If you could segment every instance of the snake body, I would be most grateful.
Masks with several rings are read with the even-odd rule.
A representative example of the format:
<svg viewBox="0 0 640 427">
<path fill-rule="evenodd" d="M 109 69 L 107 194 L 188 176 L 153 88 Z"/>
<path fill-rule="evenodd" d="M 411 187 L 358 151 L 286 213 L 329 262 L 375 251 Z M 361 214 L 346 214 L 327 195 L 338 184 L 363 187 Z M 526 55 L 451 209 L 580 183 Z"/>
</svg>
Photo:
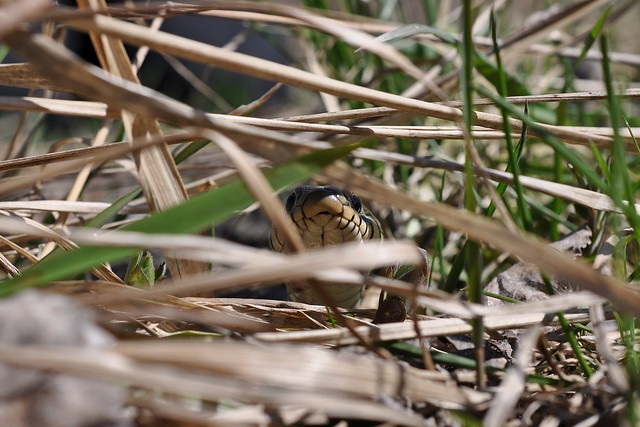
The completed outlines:
<svg viewBox="0 0 640 427">
<path fill-rule="evenodd" d="M 383 239 L 379 222 L 362 203 L 359 197 L 347 191 L 331 186 L 318 186 L 306 185 L 297 188 L 290 194 L 286 202 L 286 209 L 297 228 L 306 247 L 311 249 L 351 242 L 361 242 L 367 240 L 378 240 Z M 364 288 L 350 285 L 332 284 L 325 287 L 340 307 L 353 307 L 362 296 Z M 292 300 L 312 304 L 325 304 L 308 283 L 300 282 L 287 284 L 289 295 Z M 272 226 L 270 242 L 273 249 L 280 252 L 289 253 L 290 249 L 280 236 L 278 230 Z"/>
</svg>

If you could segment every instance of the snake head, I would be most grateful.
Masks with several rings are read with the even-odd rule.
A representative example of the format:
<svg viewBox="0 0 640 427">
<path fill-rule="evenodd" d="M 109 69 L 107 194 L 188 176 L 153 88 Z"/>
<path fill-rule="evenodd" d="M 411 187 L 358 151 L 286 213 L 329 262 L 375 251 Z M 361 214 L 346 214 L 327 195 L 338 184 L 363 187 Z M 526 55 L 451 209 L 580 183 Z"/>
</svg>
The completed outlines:
<svg viewBox="0 0 640 427">
<path fill-rule="evenodd" d="M 381 240 L 382 236 L 379 222 L 363 204 L 359 197 L 347 191 L 331 186 L 317 186 L 305 185 L 295 189 L 288 197 L 285 206 L 286 210 L 297 229 L 306 247 L 311 248 L 319 248 L 349 242 L 361 242 L 365 240 Z M 364 285 L 354 286 L 350 284 L 331 283 L 322 285 L 338 306 L 353 307 L 362 297 Z M 286 284 L 291 300 L 314 304 L 325 304 L 326 302 L 306 280 Z M 274 250 L 287 253 L 290 251 L 276 228 L 272 227 L 270 242 Z M 358 253 L 354 249 L 353 256 L 357 257 Z"/>
<path fill-rule="evenodd" d="M 316 248 L 350 242 L 360 242 L 364 240 L 382 238 L 379 222 L 363 205 L 361 200 L 358 196 L 347 191 L 331 186 L 319 186 L 305 185 L 295 189 L 288 197 L 285 206 L 288 213 L 299 231 L 305 246 L 312 248 Z M 290 252 L 279 235 L 277 230 L 273 227 L 270 241 L 273 249 L 282 252 Z"/>
</svg>

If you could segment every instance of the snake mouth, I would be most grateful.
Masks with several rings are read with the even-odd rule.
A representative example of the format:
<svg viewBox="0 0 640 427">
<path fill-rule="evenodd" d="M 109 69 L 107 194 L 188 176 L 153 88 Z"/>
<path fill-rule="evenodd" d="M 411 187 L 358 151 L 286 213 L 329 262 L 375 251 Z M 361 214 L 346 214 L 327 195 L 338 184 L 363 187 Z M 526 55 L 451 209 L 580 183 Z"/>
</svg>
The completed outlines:
<svg viewBox="0 0 640 427">
<path fill-rule="evenodd" d="M 312 194 L 295 206 L 291 213 L 291 219 L 296 222 L 303 218 L 326 217 L 338 215 L 343 216 L 345 208 L 349 208 L 347 201 L 344 196 L 335 194 L 326 195 L 322 194 Z"/>
</svg>

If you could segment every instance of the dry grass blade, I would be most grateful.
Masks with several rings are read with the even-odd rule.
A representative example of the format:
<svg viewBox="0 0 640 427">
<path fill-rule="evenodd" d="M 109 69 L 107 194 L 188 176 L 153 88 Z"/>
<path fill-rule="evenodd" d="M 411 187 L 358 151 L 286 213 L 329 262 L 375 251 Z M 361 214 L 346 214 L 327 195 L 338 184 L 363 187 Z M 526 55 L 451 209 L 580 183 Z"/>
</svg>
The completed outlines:
<svg viewBox="0 0 640 427">
<path fill-rule="evenodd" d="M 528 28 L 525 28 L 509 39 L 501 43 L 501 49 L 505 50 L 510 49 L 513 51 L 524 50 L 530 45 L 546 36 L 547 33 L 557 28 L 560 28 L 578 20 L 590 12 L 606 3 L 604 0 L 590 1 L 583 0 L 576 2 L 565 7 L 552 14 Z"/>
<path fill-rule="evenodd" d="M 53 5 L 48 0 L 23 0 L 17 1 L 4 1 L 0 8 L 0 39 L 16 30 L 29 21 L 39 19 L 46 12 L 51 9 Z"/>
<path fill-rule="evenodd" d="M 372 126 L 362 125 L 354 126 L 307 123 L 316 121 L 350 119 L 395 113 L 396 110 L 384 108 L 384 112 L 373 109 L 350 110 L 334 113 L 324 113 L 316 115 L 292 117 L 281 119 L 268 119 L 249 117 L 236 117 L 232 115 L 206 114 L 207 118 L 211 120 L 210 125 L 235 133 L 248 133 L 247 128 L 243 132 L 235 128 L 229 128 L 225 123 L 239 123 L 279 131 L 318 132 L 319 133 L 419 139 L 433 138 L 438 139 L 463 139 L 464 135 L 460 128 L 451 126 Z M 26 97 L 0 97 L 0 109 L 16 110 L 99 118 L 111 118 L 118 117 L 117 111 L 108 108 L 103 102 L 75 101 Z M 597 136 L 610 137 L 614 134 L 613 129 L 598 127 L 557 126 L 557 128 L 573 132 L 590 133 Z M 474 140 L 502 140 L 505 134 L 499 130 L 491 130 L 475 126 L 473 130 Z M 632 152 L 638 151 L 634 141 L 640 137 L 640 128 L 625 128 L 618 130 L 619 135 L 627 141 L 627 151 Z M 0 163 L 0 170 L 4 170 L 8 167 L 22 165 L 27 159 L 15 159 Z M 70 151 L 46 154 L 46 159 L 73 155 Z M 307 142 L 308 149 L 330 148 L 328 144 L 317 143 L 312 145 Z M 585 145 L 587 141 L 579 140 L 568 140 L 567 143 Z M 281 143 L 290 144 L 294 143 L 281 137 L 273 140 Z M 167 144 L 182 142 L 178 140 L 168 140 Z M 84 149 L 78 149 L 72 153 L 82 153 Z M 243 144 L 246 149 L 251 149 L 249 145 Z M 373 114 L 367 110 L 376 110 Z M 519 136 L 513 133 L 514 138 Z M 183 121 L 177 117 L 178 122 Z"/>
<path fill-rule="evenodd" d="M 52 80 L 44 76 L 38 68 L 29 63 L 15 63 L 13 64 L 0 64 L 0 79 L 8 86 L 31 89 L 44 89 L 68 92 L 72 92 L 75 86 L 64 81 L 66 80 Z"/>
<path fill-rule="evenodd" d="M 502 387 L 492 401 L 491 405 L 482 422 L 486 425 L 504 425 L 509 418 L 518 400 L 524 391 L 525 387 L 526 368 L 528 367 L 532 351 L 542 332 L 540 326 L 535 326 L 528 331 L 521 341 L 519 346 L 515 364 L 510 369 L 502 383 Z"/>
<path fill-rule="evenodd" d="M 561 55 L 568 58 L 575 59 L 580 58 L 583 49 L 575 47 L 556 47 L 539 44 L 530 46 L 530 51 L 544 55 Z M 636 54 L 623 53 L 617 52 L 611 52 L 610 57 L 611 62 L 616 63 L 627 64 L 635 67 L 640 66 L 640 56 Z M 602 61 L 602 52 L 590 50 L 586 57 L 591 60 Z"/>
<path fill-rule="evenodd" d="M 87 31 L 100 31 L 139 45 L 147 45 L 156 50 L 195 61 L 202 62 L 227 68 L 261 78 L 287 83 L 301 87 L 361 101 L 425 115 L 446 120 L 457 121 L 462 120 L 462 112 L 458 109 L 387 93 L 316 75 L 291 67 L 233 52 L 165 33 L 148 31 L 135 25 L 102 16 L 97 16 L 90 18 L 70 18 L 64 21 L 72 27 Z M 562 140 L 586 143 L 605 144 L 610 143 L 610 138 L 597 136 L 559 128 L 555 126 L 540 124 L 541 128 Z M 497 115 L 481 112 L 475 112 L 475 124 L 495 129 L 502 129 L 502 118 Z M 517 120 L 511 120 L 514 130 L 518 131 L 522 129 L 522 123 Z"/>
<path fill-rule="evenodd" d="M 320 16 L 314 15 L 292 7 L 281 7 L 279 12 L 293 17 L 303 22 L 311 24 L 315 28 L 332 35 L 360 49 L 368 50 L 373 53 L 395 65 L 400 69 L 413 78 L 442 101 L 446 100 L 447 96 L 445 92 L 427 78 L 426 79 L 423 71 L 392 46 L 382 43 L 365 33 L 350 28 L 344 25 L 339 21 Z"/>
<path fill-rule="evenodd" d="M 206 260 L 229 266 L 241 266 L 253 264 L 268 264 L 280 261 L 284 266 L 286 257 L 271 251 L 251 248 L 221 239 L 212 239 L 200 236 L 167 234 L 163 235 L 144 233 L 119 231 L 115 230 L 107 231 L 86 228 L 78 229 L 70 228 L 67 235 L 63 236 L 29 219 L 19 219 L 0 215 L 0 230 L 7 233 L 21 233 L 36 237 L 66 241 L 66 246 L 75 243 L 79 245 L 107 245 L 115 247 L 139 247 L 141 242 L 145 241 L 145 248 L 172 251 L 179 251 L 184 259 Z"/>
<path fill-rule="evenodd" d="M 43 237 L 58 245 L 65 250 L 71 250 L 77 247 L 73 242 L 64 236 L 29 218 L 16 218 L 8 217 L 4 215 L 0 215 L 0 228 L 6 233 L 13 233 L 23 231 L 29 234 Z M 95 275 L 102 280 L 118 283 L 122 283 L 121 279 L 105 266 L 101 266 L 91 270 Z"/>
<path fill-rule="evenodd" d="M 187 127 L 198 126 L 203 128 L 214 129 L 230 134 L 256 138 L 251 143 L 243 142 L 243 148 L 269 159 L 274 158 L 283 161 L 311 148 L 321 149 L 329 146 L 325 143 L 298 139 L 248 126 L 232 123 L 228 120 L 219 120 L 193 108 L 164 96 L 150 89 L 126 81 L 105 73 L 101 69 L 83 63 L 69 51 L 46 37 L 38 35 L 15 34 L 11 36 L 12 48 L 41 67 L 46 68 L 46 73 L 53 78 L 67 78 L 70 73 L 76 76 L 74 92 L 92 99 L 109 100 L 109 105 L 124 110 L 135 112 L 144 117 L 156 117 L 165 121 Z M 255 143 L 266 141 L 287 145 L 286 148 Z M 162 143 L 162 139 L 154 138 L 155 143 Z M 143 148 L 145 142 L 141 142 L 138 148 Z M 241 117 L 233 116 L 236 121 Z"/>
<path fill-rule="evenodd" d="M 356 172 L 343 167 L 332 167 L 323 175 L 327 180 L 352 189 L 362 195 L 392 206 L 409 211 L 417 215 L 423 215 L 434 219 L 448 229 L 465 233 L 472 239 L 489 244 L 503 251 L 517 256 L 540 267 L 545 272 L 563 277 L 581 287 L 602 296 L 612 302 L 616 307 L 629 313 L 640 314 L 640 294 L 632 290 L 619 281 L 602 275 L 587 266 L 549 248 L 537 238 L 511 233 L 497 223 L 442 204 L 420 201 Z"/>
<path fill-rule="evenodd" d="M 188 198 L 187 193 L 167 145 L 162 143 L 142 149 L 136 153 L 136 161 L 141 184 L 149 204 L 155 210 L 163 210 L 180 203 Z M 139 81 L 121 40 L 111 37 L 90 33 L 91 38 L 101 63 L 104 68 L 115 75 L 139 85 Z M 154 119 L 147 117 L 142 118 L 123 110 L 122 116 L 125 129 L 132 143 L 155 139 L 162 134 L 159 122 Z M 167 258 L 167 262 L 173 275 L 177 277 L 204 272 L 208 269 L 207 265 L 181 260 Z M 108 7 L 105 0 L 81 0 L 78 5 L 82 8 L 88 8 L 94 11 L 102 10 Z"/>
<path fill-rule="evenodd" d="M 606 326 L 605 314 L 603 304 L 595 304 L 590 306 L 590 320 L 593 328 L 599 355 L 601 356 L 603 363 L 606 367 L 608 376 L 612 385 L 621 393 L 628 393 L 630 386 L 629 381 L 623 369 L 618 363 L 618 358 L 614 353 L 613 348 L 614 342 L 608 336 L 608 332 L 613 332 L 614 328 L 610 325 Z"/>
<path fill-rule="evenodd" d="M 215 1 L 215 5 L 229 10 L 207 10 L 211 8 L 206 6 L 199 8 L 198 13 L 202 15 L 232 19 L 295 26 L 305 25 L 304 21 L 268 13 L 252 12 L 256 10 L 263 10 L 260 4 L 236 1 L 231 3 L 222 1 Z M 404 25 L 399 22 L 384 21 L 355 14 L 346 15 L 338 13 L 334 15 L 330 13 L 326 16 L 332 16 L 336 19 L 340 19 L 344 26 L 373 34 L 388 33 Z M 550 56 L 556 55 L 576 60 L 581 54 L 580 47 L 562 46 L 555 46 L 543 43 L 531 43 L 527 40 L 523 44 L 524 52 L 541 54 Z M 584 1 L 571 7 L 579 13 L 571 15 L 572 8 L 568 8 L 569 13 L 566 19 L 563 15 L 566 11 L 562 12 L 557 16 L 547 20 L 546 24 L 554 24 L 557 28 L 580 21 L 582 14 L 590 12 L 591 8 L 585 6 Z M 636 66 L 640 65 L 640 56 L 624 52 L 612 52 L 610 58 L 612 62 Z M 474 45 L 481 49 L 492 48 L 492 38 L 474 34 L 473 39 Z M 545 30 L 545 26 L 537 24 L 534 28 L 526 28 L 526 34 L 520 32 L 512 36 L 512 40 L 518 41 L 526 38 L 527 34 L 535 34 Z M 434 43 L 443 43 L 439 37 L 433 34 L 418 34 L 413 37 L 419 40 L 427 40 Z M 601 60 L 600 52 L 590 50 L 585 57 L 590 60 Z M 327 13 L 322 10 L 316 10 L 315 13 Z M 499 43 L 503 44 L 507 40 L 499 39 Z M 456 38 L 460 38 L 455 35 L 450 35 Z M 596 1 L 591 4 L 598 5 Z M 554 16 L 558 15 L 554 10 Z M 554 21 L 560 21 L 559 25 Z"/>
<path fill-rule="evenodd" d="M 324 121 L 373 117 L 366 111 L 375 109 L 361 109 L 307 116 L 291 117 L 280 119 L 268 119 L 249 117 L 237 117 L 233 115 L 209 114 L 205 116 L 218 123 L 222 121 L 250 125 L 267 129 L 283 131 L 314 132 L 337 134 L 420 139 L 429 138 L 442 139 L 463 139 L 463 132 L 459 127 L 447 126 L 375 126 L 359 125 L 355 126 L 323 124 L 314 124 L 313 121 Z M 116 111 L 108 109 L 106 104 L 98 102 L 61 100 L 30 97 L 0 97 L 0 109 L 17 110 L 99 118 L 114 118 L 119 116 Z M 584 133 L 588 132 L 596 136 L 607 137 L 613 136 L 613 129 L 596 127 L 556 126 L 561 130 Z M 490 130 L 483 127 L 473 127 L 474 140 L 504 139 L 504 133 L 500 130 Z M 620 136 L 628 140 L 628 151 L 633 152 L 637 151 L 632 139 L 640 137 L 640 128 L 625 128 L 619 130 Z M 585 140 L 568 140 L 567 143 L 585 145 Z M 385 109 L 386 114 L 398 112 L 392 109 Z M 379 115 L 384 112 L 375 110 L 374 115 Z"/>
<path fill-rule="evenodd" d="M 105 160 L 119 157 L 133 152 L 145 146 L 162 143 L 167 141 L 163 138 L 146 141 L 135 149 L 128 144 L 124 143 L 112 147 L 111 145 L 100 147 L 76 150 L 70 150 L 63 152 L 34 156 L 30 158 L 21 158 L 14 160 L 6 160 L 0 163 L 0 169 L 10 170 L 28 166 L 35 166 L 41 164 L 48 164 L 51 160 L 68 161 L 66 164 L 49 167 L 39 172 L 29 175 L 3 180 L 0 184 L 0 195 L 7 194 L 19 189 L 30 186 L 43 179 L 58 176 L 71 171 L 80 170 L 87 164 L 87 158 L 91 158 L 95 163 Z M 179 141 L 194 134 L 187 132 L 176 137 Z"/>
<path fill-rule="evenodd" d="M 546 180 L 520 175 L 520 181 L 523 187 L 589 207 L 596 210 L 616 212 L 621 212 L 610 197 L 601 193 L 577 187 Z M 354 155 L 360 158 L 373 160 L 377 160 L 427 168 L 436 168 L 460 172 L 464 172 L 464 165 L 456 162 L 427 158 L 420 158 L 397 153 L 391 153 L 375 150 L 362 148 L 354 151 Z M 506 172 L 484 168 L 474 168 L 474 173 L 480 173 L 495 181 L 513 184 L 513 174 Z M 636 208 L 640 213 L 640 205 L 636 203 Z"/>
<path fill-rule="evenodd" d="M 77 201 L 55 200 L 38 200 L 36 201 L 0 201 L 0 209 L 11 211 L 18 210 L 56 212 L 83 213 L 91 213 L 96 214 L 107 208 L 111 204 L 100 202 L 87 202 Z"/>
<path fill-rule="evenodd" d="M 143 149 L 138 153 L 139 170 L 142 185 L 151 205 L 161 210 L 181 202 L 187 198 L 182 181 L 167 147 L 161 144 L 156 146 Z M 108 37 L 101 37 L 97 34 L 91 33 L 94 45 L 104 68 L 115 75 L 140 86 L 140 82 L 134 72 L 121 40 Z M 153 120 L 141 120 L 124 112 L 123 121 L 132 143 L 144 141 L 146 135 L 154 137 L 161 134 L 159 123 Z M 84 0 L 80 2 L 81 6 L 94 10 L 102 10 L 108 5 L 102 0 Z"/>
<path fill-rule="evenodd" d="M 220 133 L 204 130 L 203 136 L 213 141 L 225 152 L 237 169 L 240 175 L 255 198 L 265 212 L 270 221 L 281 231 L 283 236 L 286 241 L 296 252 L 300 252 L 304 250 L 305 246 L 292 221 L 286 214 L 284 207 L 265 177 L 256 166 L 252 164 L 247 154 L 239 148 L 235 142 Z"/>
<path fill-rule="evenodd" d="M 149 291 L 144 294 L 145 299 L 164 294 L 178 295 L 189 295 L 195 293 L 210 292 L 244 287 L 257 284 L 279 283 L 289 280 L 299 280 L 313 277 L 317 277 L 323 281 L 347 279 L 345 283 L 352 283 L 358 276 L 345 277 L 341 269 L 351 269 L 367 271 L 383 266 L 388 266 L 396 263 L 413 265 L 417 265 L 423 261 L 422 256 L 414 246 L 406 242 L 385 242 L 381 243 L 367 243 L 356 246 L 361 257 L 355 258 L 351 256 L 354 249 L 353 245 L 344 245 L 319 251 L 307 251 L 303 253 L 287 257 L 286 268 L 282 268 L 286 263 L 257 264 L 241 270 L 228 272 L 221 272 L 215 275 L 201 275 L 189 278 L 183 281 L 175 281 Z M 136 292 L 128 293 L 124 292 L 108 302 L 138 298 L 142 296 Z M 329 271 L 326 266 L 333 266 Z"/>
<path fill-rule="evenodd" d="M 179 345 L 168 345 L 158 342 L 142 345 L 133 343 L 120 345 L 116 352 L 141 361 L 159 363 L 176 362 L 181 365 L 215 371 L 241 380 L 261 382 L 303 390 L 350 394 L 365 398 L 374 398 L 379 394 L 388 396 L 401 395 L 411 399 L 426 399 L 446 402 L 457 405 L 481 404 L 489 395 L 464 388 L 452 389 L 441 381 L 442 375 L 409 367 L 399 371 L 395 364 L 367 355 L 343 354 L 305 346 L 273 346 L 265 347 L 230 342 L 215 346 L 184 342 Z M 241 353 L 243 362 L 238 364 L 238 357 Z"/>
<path fill-rule="evenodd" d="M 27 249 L 15 243 L 11 240 L 0 235 L 0 242 L 8 248 L 13 250 L 21 257 L 29 262 L 29 263 L 34 264 L 38 262 L 38 259 Z"/>
<path fill-rule="evenodd" d="M 358 342 L 345 327 L 327 330 L 299 331 L 283 333 L 261 333 L 254 335 L 257 339 L 267 342 L 301 342 L 334 345 L 350 345 Z M 525 328 L 542 323 L 550 325 L 558 325 L 558 318 L 554 315 L 547 315 L 543 313 L 527 313 L 492 316 L 485 316 L 483 320 L 486 331 Z M 364 338 L 377 342 L 404 340 L 417 338 L 415 326 L 412 321 L 403 323 L 394 323 L 375 326 L 361 326 L 356 328 L 357 332 Z M 421 337 L 427 337 L 446 336 L 471 333 L 472 328 L 468 320 L 452 318 L 424 320 L 417 322 Z M 584 311 L 566 315 L 568 322 L 582 323 L 588 320 L 590 314 Z"/>
<path fill-rule="evenodd" d="M 120 114 L 116 111 L 108 110 L 107 105 L 100 102 L 85 101 L 42 98 L 29 96 L 25 97 L 9 96 L 0 96 L 0 108 L 8 110 L 15 110 L 35 112 L 46 112 L 46 113 L 98 118 L 119 118 Z M 68 88 L 65 92 L 71 92 Z"/>
<path fill-rule="evenodd" d="M 4 407 L 20 405 L 24 417 L 47 413 L 36 401 L 58 381 L 99 382 L 118 390 L 117 419 L 136 426 L 257 425 L 590 425 L 604 421 L 631 425 L 637 412 L 638 343 L 635 316 L 640 315 L 639 265 L 640 211 L 636 195 L 640 128 L 634 18 L 640 4 L 631 0 L 610 4 L 604 0 L 542 5 L 535 2 L 351 2 L 333 2 L 213 0 L 191 4 L 135 1 L 109 6 L 106 0 L 80 0 L 76 9 L 42 0 L 0 0 L 0 56 L 6 63 L 16 57 L 28 63 L 1 64 L 0 140 L 10 141 L 0 167 L 0 306 L 0 389 L 12 386 L 3 372 L 47 377 L 25 392 L 0 399 L 0 425 L 19 425 L 4 418 Z M 300 182 L 332 159 L 333 163 L 311 178 L 311 184 L 333 185 L 352 192 L 362 221 L 378 219 L 385 240 L 304 250 L 274 189 Z M 353 307 L 336 307 L 329 298 L 316 305 L 287 301 L 287 285 L 298 282 L 318 285 L 317 296 L 337 286 L 365 288 L 366 300 Z M 266 250 L 272 227 L 287 230 L 293 255 Z M 66 340 L 86 326 L 104 337 L 106 347 L 95 348 Z M 54 394 L 89 412 L 76 395 L 106 409 L 108 399 L 66 390 Z M 402 302 L 410 316 L 379 324 L 392 303 Z M 99 66 L 78 46 L 88 34 Z M 179 230 L 212 228 L 195 236 Z M 490 98 L 458 100 L 474 92 Z M 56 245 L 73 251 L 47 254 Z M 197 194 L 186 205 L 164 210 Z"/>
<path fill-rule="evenodd" d="M 19 169 L 23 168 L 54 164 L 58 162 L 70 161 L 81 159 L 86 164 L 87 160 L 103 161 L 127 155 L 135 151 L 128 142 L 117 142 L 106 145 L 93 147 L 81 148 L 43 154 L 22 157 L 0 161 L 0 171 L 6 171 Z M 168 144 L 176 144 L 192 140 L 196 135 L 192 132 L 180 132 L 175 134 L 166 136 L 162 141 Z M 147 142 L 147 144 L 159 143 L 160 140 Z"/>
<path fill-rule="evenodd" d="M 204 373 L 200 370 L 185 368 L 168 370 L 162 366 L 153 367 L 137 363 L 132 358 L 116 353 L 103 351 L 75 349 L 67 350 L 52 348 L 43 349 L 8 346 L 1 346 L 0 351 L 0 359 L 5 363 L 26 367 L 83 375 L 110 381 L 122 381 L 151 390 L 158 389 L 185 396 L 198 396 L 203 399 L 214 401 L 233 399 L 243 402 L 252 401 L 264 402 L 273 405 L 297 405 L 322 411 L 330 416 L 371 419 L 381 421 L 393 421 L 403 425 L 418 426 L 423 425 L 422 418 L 407 412 L 403 409 L 394 409 L 389 406 L 364 399 L 354 394 L 337 394 L 321 391 L 303 391 L 296 389 L 266 385 L 253 381 L 239 383 L 237 379 L 226 376 L 224 372 L 214 370 Z M 485 395 L 470 390 L 470 395 L 478 401 L 486 399 Z M 167 343 L 166 349 L 180 349 L 183 343 Z M 374 366 L 370 376 L 376 382 L 380 367 Z M 289 358 L 304 349 L 299 349 L 288 353 Z M 397 368 L 394 364 L 387 369 L 397 373 Z M 211 352 L 217 347 L 223 351 L 225 346 L 208 347 Z M 180 351 L 182 360 L 188 352 Z M 356 369 L 357 364 L 353 363 L 349 365 Z M 317 355 L 322 356 L 319 349 Z"/>
<path fill-rule="evenodd" d="M 89 178 L 89 176 L 95 165 L 92 163 L 87 163 L 80 171 L 76 177 L 73 185 L 67 195 L 66 200 L 70 202 L 74 202 L 78 200 L 82 193 Z M 103 146 L 108 135 L 110 122 L 106 122 L 102 126 L 91 143 L 91 147 L 96 147 Z M 63 227 L 66 223 L 69 216 L 69 212 L 60 212 L 60 213 L 53 227 L 54 229 Z M 42 252 L 43 256 L 49 253 L 55 249 L 55 242 L 48 242 Z"/>
<path fill-rule="evenodd" d="M 597 100 L 603 100 L 607 99 L 607 93 L 604 91 L 590 91 L 588 92 L 558 93 L 538 95 L 512 96 L 504 98 L 510 103 L 515 104 L 520 104 L 527 103 L 531 104 L 536 103 L 561 102 Z M 637 99 L 640 95 L 640 89 L 634 88 L 621 90 L 617 95 L 623 98 Z M 495 101 L 485 98 L 472 100 L 474 105 L 493 105 Z M 448 101 L 445 105 L 454 106 L 461 106 L 462 104 L 458 101 Z"/>
<path fill-rule="evenodd" d="M 2 254 L 0 254 L 0 265 L 3 271 L 5 271 L 9 277 L 12 277 L 17 275 L 21 272 Z M 0 237 L 0 241 L 5 242 L 5 239 Z"/>
</svg>

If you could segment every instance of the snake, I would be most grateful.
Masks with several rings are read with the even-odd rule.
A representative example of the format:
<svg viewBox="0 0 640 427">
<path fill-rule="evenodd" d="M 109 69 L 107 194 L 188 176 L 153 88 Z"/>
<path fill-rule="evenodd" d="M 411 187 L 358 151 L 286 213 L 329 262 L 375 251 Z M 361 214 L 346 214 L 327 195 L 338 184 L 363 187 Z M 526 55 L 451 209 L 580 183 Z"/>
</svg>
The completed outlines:
<svg viewBox="0 0 640 427">
<path fill-rule="evenodd" d="M 286 200 L 285 209 L 298 230 L 305 246 L 311 250 L 351 242 L 360 242 L 383 239 L 380 223 L 358 196 L 348 191 L 332 186 L 303 185 L 294 189 Z M 365 285 L 357 286 L 342 284 L 323 285 L 339 307 L 354 307 L 362 297 Z M 309 284 L 304 282 L 286 283 L 290 300 L 311 304 L 324 305 L 325 303 Z M 272 226 L 270 237 L 270 244 L 273 250 L 284 253 L 292 252 L 276 228 Z"/>
</svg>

